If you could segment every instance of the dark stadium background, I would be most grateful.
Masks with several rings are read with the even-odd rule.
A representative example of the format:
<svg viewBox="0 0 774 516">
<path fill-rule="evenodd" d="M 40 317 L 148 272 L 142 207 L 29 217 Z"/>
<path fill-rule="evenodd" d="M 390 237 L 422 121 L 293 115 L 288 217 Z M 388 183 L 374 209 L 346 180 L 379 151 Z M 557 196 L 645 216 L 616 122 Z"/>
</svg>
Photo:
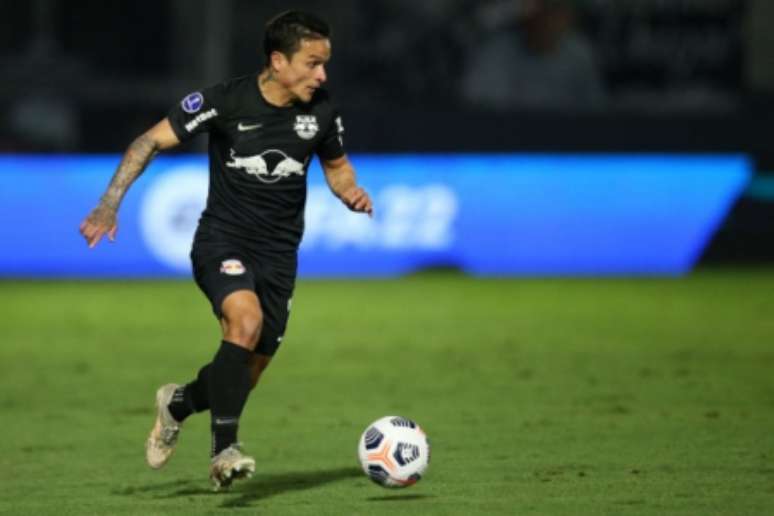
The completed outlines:
<svg viewBox="0 0 774 516">
<path fill-rule="evenodd" d="M 347 145 L 351 152 L 463 152 L 468 151 L 629 152 L 634 151 L 743 152 L 755 159 L 756 177 L 706 251 L 703 263 L 768 261 L 774 258 L 774 205 L 771 184 L 774 178 L 774 151 L 769 134 L 774 113 L 774 38 L 770 30 L 774 7 L 766 0 L 585 1 L 567 2 L 574 10 L 573 29 L 591 45 L 606 99 L 596 106 L 477 106 L 460 94 L 462 78 L 487 37 L 514 24 L 535 1 L 438 0 L 426 2 L 397 0 L 296 1 L 292 5 L 325 13 L 334 25 L 334 58 L 329 67 L 330 86 L 340 100 L 349 128 Z M 285 2 L 238 0 L 95 1 L 3 0 L 0 39 L 0 150 L 4 152 L 116 153 L 167 110 L 171 102 L 193 88 L 257 69 L 262 23 L 272 14 L 291 5 Z M 45 112 L 49 124 L 30 123 L 30 113 Z M 203 150 L 202 141 L 180 151 Z"/>
</svg>

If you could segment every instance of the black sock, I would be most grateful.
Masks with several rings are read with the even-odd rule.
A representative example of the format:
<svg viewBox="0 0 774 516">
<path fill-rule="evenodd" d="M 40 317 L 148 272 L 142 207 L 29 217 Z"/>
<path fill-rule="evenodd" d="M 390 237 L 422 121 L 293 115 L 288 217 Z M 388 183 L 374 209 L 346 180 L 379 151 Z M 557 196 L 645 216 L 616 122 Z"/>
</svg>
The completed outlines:
<svg viewBox="0 0 774 516">
<path fill-rule="evenodd" d="M 252 352 L 247 349 L 226 341 L 222 341 L 221 345 L 212 362 L 209 369 L 209 398 L 211 414 L 212 446 L 212 456 L 216 455 L 224 449 L 237 442 L 238 421 L 250 391 L 251 381 L 248 363 Z"/>
<path fill-rule="evenodd" d="M 200 369 L 196 379 L 184 386 L 179 387 L 176 391 L 168 407 L 171 414 L 176 421 L 182 422 L 189 416 L 194 413 L 203 411 L 210 408 L 209 397 L 209 377 L 211 364 L 207 364 Z"/>
</svg>

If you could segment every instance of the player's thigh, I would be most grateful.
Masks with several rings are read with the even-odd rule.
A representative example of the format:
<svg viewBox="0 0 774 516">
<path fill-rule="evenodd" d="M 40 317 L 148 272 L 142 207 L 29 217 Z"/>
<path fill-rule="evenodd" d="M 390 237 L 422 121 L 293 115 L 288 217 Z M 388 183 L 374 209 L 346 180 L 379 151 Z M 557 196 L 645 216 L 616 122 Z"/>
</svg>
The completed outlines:
<svg viewBox="0 0 774 516">
<path fill-rule="evenodd" d="M 244 291 L 251 292 L 255 298 L 255 267 L 239 253 L 234 251 L 220 251 L 216 253 L 208 253 L 200 249 L 195 249 L 192 255 L 193 272 L 195 281 L 210 302 L 214 314 L 219 320 L 223 320 L 223 304 L 227 297 L 234 293 Z M 237 307 L 253 308 L 257 304 L 260 311 L 260 302 L 239 296 L 235 303 Z"/>
</svg>

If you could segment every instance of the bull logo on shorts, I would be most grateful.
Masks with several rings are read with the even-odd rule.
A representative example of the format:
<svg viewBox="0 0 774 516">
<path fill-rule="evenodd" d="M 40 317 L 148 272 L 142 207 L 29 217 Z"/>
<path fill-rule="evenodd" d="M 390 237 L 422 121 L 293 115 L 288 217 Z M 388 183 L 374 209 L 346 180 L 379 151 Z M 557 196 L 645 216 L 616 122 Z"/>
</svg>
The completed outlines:
<svg viewBox="0 0 774 516">
<path fill-rule="evenodd" d="M 228 259 L 221 262 L 220 273 L 232 276 L 240 275 L 244 274 L 246 270 L 245 267 L 240 260 L 236 259 Z"/>
<path fill-rule="evenodd" d="M 232 161 L 228 161 L 224 164 L 231 168 L 243 169 L 247 174 L 254 176 L 262 182 L 269 184 L 275 183 L 282 179 L 287 178 L 293 175 L 303 176 L 305 172 L 305 163 L 300 162 L 292 158 L 280 150 L 276 149 L 267 150 L 257 155 L 237 157 L 234 149 L 231 149 L 231 155 Z"/>
</svg>

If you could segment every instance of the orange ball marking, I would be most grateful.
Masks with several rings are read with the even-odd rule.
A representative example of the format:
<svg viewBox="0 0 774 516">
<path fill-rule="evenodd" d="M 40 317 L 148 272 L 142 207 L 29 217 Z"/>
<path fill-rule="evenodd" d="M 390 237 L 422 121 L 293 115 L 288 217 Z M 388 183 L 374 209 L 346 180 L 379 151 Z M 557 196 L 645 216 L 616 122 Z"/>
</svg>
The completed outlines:
<svg viewBox="0 0 774 516">
<path fill-rule="evenodd" d="M 396 466 L 392 459 L 389 455 L 389 451 L 391 447 L 391 442 L 386 439 L 379 451 L 368 454 L 367 459 L 369 461 L 377 461 L 382 463 L 390 473 L 394 473 L 396 470 Z"/>
</svg>

